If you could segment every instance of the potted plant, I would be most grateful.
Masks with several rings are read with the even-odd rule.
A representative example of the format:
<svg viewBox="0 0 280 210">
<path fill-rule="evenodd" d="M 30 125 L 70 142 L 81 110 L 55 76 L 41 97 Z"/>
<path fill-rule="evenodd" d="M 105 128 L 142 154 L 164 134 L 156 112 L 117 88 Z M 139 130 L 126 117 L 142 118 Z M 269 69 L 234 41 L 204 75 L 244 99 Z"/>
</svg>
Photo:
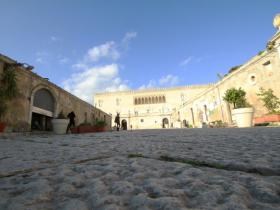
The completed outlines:
<svg viewBox="0 0 280 210">
<path fill-rule="evenodd" d="M 235 121 L 237 125 L 237 127 L 252 127 L 253 123 L 253 117 L 254 109 L 247 103 L 246 98 L 246 93 L 243 89 L 239 88 L 240 89 L 232 88 L 227 90 L 224 97 L 223 98 L 225 101 L 233 105 L 232 116 L 232 117 Z"/>
<path fill-rule="evenodd" d="M 258 124 L 270 122 L 280 122 L 280 101 L 278 97 L 274 95 L 273 90 L 271 89 L 265 90 L 264 88 L 260 88 L 260 93 L 257 93 L 257 97 L 258 95 L 262 101 L 268 112 L 265 116 L 259 117 L 254 119 L 256 125 L 257 124 Z"/>
<path fill-rule="evenodd" d="M 5 64 L 3 71 L 3 74 L 1 75 L 0 86 L 0 132 L 3 132 L 6 126 L 6 123 L 2 121 L 4 117 L 8 107 L 7 106 L 7 102 L 12 99 L 16 96 L 18 92 L 16 75 L 15 68 L 16 65 L 9 64 Z"/>
<path fill-rule="evenodd" d="M 95 125 L 94 125 L 96 133 L 97 132 L 101 132 L 105 131 L 106 123 L 105 121 L 99 120 L 100 121 L 96 121 Z"/>
<path fill-rule="evenodd" d="M 67 119 L 63 113 L 63 111 L 62 111 L 58 114 L 57 118 L 53 119 L 52 120 L 53 129 L 54 133 L 59 134 L 66 134 L 67 127 L 69 123 L 69 119 Z"/>
<path fill-rule="evenodd" d="M 81 123 L 77 128 L 78 133 L 89 133 L 94 132 L 94 128 L 90 123 L 84 122 L 85 123 Z"/>
</svg>

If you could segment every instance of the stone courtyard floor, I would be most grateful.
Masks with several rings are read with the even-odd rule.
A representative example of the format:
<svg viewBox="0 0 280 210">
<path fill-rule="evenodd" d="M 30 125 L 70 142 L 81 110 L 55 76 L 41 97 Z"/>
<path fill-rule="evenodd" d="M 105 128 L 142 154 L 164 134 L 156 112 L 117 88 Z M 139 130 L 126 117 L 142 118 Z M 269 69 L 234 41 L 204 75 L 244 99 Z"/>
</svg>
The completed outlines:
<svg viewBox="0 0 280 210">
<path fill-rule="evenodd" d="M 64 209 L 70 210 L 105 209 L 109 210 L 128 209 L 136 210 L 161 209 L 171 210 L 184 209 L 251 209 L 280 210 L 280 128 L 263 128 L 241 129 L 182 129 L 129 131 L 98 133 L 81 135 L 49 135 L 45 134 L 21 135 L 0 135 L 0 209 L 23 210 L 37 210 Z"/>
</svg>

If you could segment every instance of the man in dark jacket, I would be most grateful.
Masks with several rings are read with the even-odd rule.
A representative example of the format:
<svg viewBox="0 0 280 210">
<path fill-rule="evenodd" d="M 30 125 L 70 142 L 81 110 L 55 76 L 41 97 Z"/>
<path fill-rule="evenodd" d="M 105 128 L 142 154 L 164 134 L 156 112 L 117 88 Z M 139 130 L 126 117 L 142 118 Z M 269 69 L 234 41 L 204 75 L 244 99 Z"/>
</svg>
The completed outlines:
<svg viewBox="0 0 280 210">
<path fill-rule="evenodd" d="M 120 117 L 118 112 L 117 115 L 115 118 L 115 122 L 117 127 L 117 131 L 119 131 L 120 125 Z"/>
<path fill-rule="evenodd" d="M 68 132 L 71 127 L 71 126 L 75 127 L 75 114 L 73 111 L 71 112 L 66 116 L 69 118 L 69 123 L 67 127 L 66 133 L 68 133 Z"/>
</svg>

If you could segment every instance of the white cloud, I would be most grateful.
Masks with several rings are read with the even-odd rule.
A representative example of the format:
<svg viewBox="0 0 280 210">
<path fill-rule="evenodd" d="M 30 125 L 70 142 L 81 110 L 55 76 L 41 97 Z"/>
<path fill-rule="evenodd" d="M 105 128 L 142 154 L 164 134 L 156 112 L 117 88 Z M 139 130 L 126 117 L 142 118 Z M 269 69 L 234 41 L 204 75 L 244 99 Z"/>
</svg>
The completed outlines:
<svg viewBox="0 0 280 210">
<path fill-rule="evenodd" d="M 179 65 L 181 66 L 185 66 L 189 64 L 193 59 L 194 57 L 193 56 L 189 56 L 189 57 L 182 61 Z"/>
<path fill-rule="evenodd" d="M 137 32 L 130 32 L 126 33 L 124 37 L 119 44 L 113 41 L 108 41 L 103 44 L 95 46 L 89 49 L 79 62 L 72 65 L 72 69 L 73 68 L 80 71 L 72 74 L 71 77 L 63 82 L 63 87 L 68 91 L 72 93 L 82 99 L 91 103 L 93 102 L 93 97 L 94 93 L 100 92 L 113 91 L 119 91 L 128 90 L 129 88 L 126 81 L 122 80 L 119 75 L 120 64 L 115 63 L 125 52 L 129 42 L 137 36 Z M 98 65 L 102 59 L 105 59 L 105 63 L 110 61 L 113 64 L 106 64 Z"/>
<path fill-rule="evenodd" d="M 38 51 L 40 52 L 36 52 L 35 55 L 36 56 L 35 61 L 38 63 L 42 64 L 47 63 L 50 57 L 50 54 L 48 52 L 44 51 Z"/>
<path fill-rule="evenodd" d="M 143 89 L 147 89 L 159 87 L 168 87 L 176 85 L 179 83 L 179 79 L 178 76 L 174 76 L 170 74 L 165 76 L 164 76 L 158 80 L 157 81 L 155 80 L 150 80 L 148 84 L 146 86 L 145 84 L 139 87 L 138 89 L 142 90 Z"/>
<path fill-rule="evenodd" d="M 93 62 L 97 62 L 98 61 L 102 58 L 108 58 L 113 60 L 117 60 L 120 56 L 120 52 L 118 51 L 117 46 L 114 41 L 110 41 L 98 46 L 96 46 L 88 50 L 86 57 L 86 60 Z"/>
<path fill-rule="evenodd" d="M 52 42 L 56 42 L 60 40 L 61 39 L 55 36 L 51 36 L 50 39 Z"/>
<path fill-rule="evenodd" d="M 177 84 L 178 84 L 179 80 L 180 79 L 176 76 L 170 75 L 170 74 L 168 75 L 163 77 L 159 80 L 159 84 L 161 85 L 168 86 L 173 86 Z"/>
<path fill-rule="evenodd" d="M 67 57 L 63 57 L 59 59 L 59 63 L 61 64 L 65 64 L 69 62 L 69 59 Z"/>
<path fill-rule="evenodd" d="M 122 44 L 125 49 L 127 49 L 131 40 L 137 37 L 137 32 L 127 32 L 122 40 Z"/>
<path fill-rule="evenodd" d="M 42 57 L 38 57 L 34 60 L 38 63 L 44 63 L 44 61 Z"/>
<path fill-rule="evenodd" d="M 157 84 L 155 80 L 150 80 L 148 84 L 147 85 L 143 85 L 138 88 L 139 90 L 148 89 L 156 87 L 156 83 Z"/>
<path fill-rule="evenodd" d="M 111 64 L 109 65 L 92 67 L 85 70 L 83 72 L 72 74 L 70 78 L 63 82 L 63 85 L 65 89 L 80 98 L 90 103 L 94 102 L 93 101 L 93 97 L 94 93 L 108 91 L 119 91 L 128 90 L 129 88 L 123 80 L 119 76 L 119 66 L 116 64 Z"/>
</svg>

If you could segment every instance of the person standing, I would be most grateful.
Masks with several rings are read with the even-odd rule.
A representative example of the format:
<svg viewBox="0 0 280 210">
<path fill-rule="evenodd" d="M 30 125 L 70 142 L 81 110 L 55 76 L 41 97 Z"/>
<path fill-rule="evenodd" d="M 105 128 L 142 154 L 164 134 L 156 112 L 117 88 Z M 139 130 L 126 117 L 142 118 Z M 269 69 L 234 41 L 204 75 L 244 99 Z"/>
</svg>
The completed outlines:
<svg viewBox="0 0 280 210">
<path fill-rule="evenodd" d="M 69 129 L 71 128 L 71 126 L 75 127 L 75 117 L 76 117 L 74 112 L 73 111 L 71 112 L 66 116 L 69 118 L 69 123 L 67 127 L 66 133 L 68 133 Z"/>
<path fill-rule="evenodd" d="M 120 125 L 120 117 L 118 112 L 117 115 L 115 118 L 115 123 L 117 127 L 117 131 L 119 131 Z"/>
</svg>

